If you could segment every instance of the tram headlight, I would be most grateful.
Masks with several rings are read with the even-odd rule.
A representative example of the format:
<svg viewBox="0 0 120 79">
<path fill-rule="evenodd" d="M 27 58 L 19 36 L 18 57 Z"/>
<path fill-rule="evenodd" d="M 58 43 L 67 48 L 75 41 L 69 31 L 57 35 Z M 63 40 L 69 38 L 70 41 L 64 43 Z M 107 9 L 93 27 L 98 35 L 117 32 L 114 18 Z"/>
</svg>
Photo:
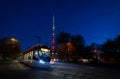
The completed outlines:
<svg viewBox="0 0 120 79">
<path fill-rule="evenodd" d="M 39 60 L 40 63 L 44 64 L 46 63 L 42 60 Z"/>
</svg>

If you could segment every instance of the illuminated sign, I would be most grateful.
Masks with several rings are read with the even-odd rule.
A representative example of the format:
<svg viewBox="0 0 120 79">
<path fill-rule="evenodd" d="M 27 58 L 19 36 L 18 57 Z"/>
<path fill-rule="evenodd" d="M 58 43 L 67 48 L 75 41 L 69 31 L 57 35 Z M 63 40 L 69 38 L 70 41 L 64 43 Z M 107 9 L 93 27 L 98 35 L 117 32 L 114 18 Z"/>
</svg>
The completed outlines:
<svg viewBox="0 0 120 79">
<path fill-rule="evenodd" d="M 46 52 L 50 52 L 50 50 L 49 49 L 41 48 L 41 51 Z"/>
</svg>

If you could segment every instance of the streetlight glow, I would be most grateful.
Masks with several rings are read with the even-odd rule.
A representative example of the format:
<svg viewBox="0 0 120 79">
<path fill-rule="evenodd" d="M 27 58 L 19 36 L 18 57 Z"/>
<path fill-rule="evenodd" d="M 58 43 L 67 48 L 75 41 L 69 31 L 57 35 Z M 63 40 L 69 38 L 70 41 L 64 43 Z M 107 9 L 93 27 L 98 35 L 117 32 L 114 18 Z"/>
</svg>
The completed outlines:
<svg viewBox="0 0 120 79">
<path fill-rule="evenodd" d="M 18 41 L 18 40 L 14 38 L 10 38 L 10 41 L 13 43 L 17 43 Z"/>
<path fill-rule="evenodd" d="M 14 41 L 18 41 L 14 38 L 11 38 L 11 41 L 16 42 Z"/>
</svg>

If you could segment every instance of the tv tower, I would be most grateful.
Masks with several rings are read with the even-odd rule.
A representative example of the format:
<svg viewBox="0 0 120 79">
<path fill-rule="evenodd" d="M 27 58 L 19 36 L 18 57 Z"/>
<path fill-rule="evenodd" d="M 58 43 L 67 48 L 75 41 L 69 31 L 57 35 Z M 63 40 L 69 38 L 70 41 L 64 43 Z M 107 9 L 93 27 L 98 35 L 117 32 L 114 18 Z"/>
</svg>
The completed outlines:
<svg viewBox="0 0 120 79">
<path fill-rule="evenodd" d="M 52 53 L 54 53 L 55 47 L 55 29 L 54 20 L 54 16 L 53 14 L 53 19 L 52 32 Z"/>
</svg>

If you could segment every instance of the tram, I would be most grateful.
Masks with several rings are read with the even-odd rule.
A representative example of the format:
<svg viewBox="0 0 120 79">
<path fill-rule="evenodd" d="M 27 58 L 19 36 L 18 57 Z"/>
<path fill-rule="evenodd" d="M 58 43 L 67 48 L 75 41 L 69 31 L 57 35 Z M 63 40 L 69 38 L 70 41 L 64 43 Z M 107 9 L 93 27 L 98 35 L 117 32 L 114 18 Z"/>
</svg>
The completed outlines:
<svg viewBox="0 0 120 79">
<path fill-rule="evenodd" d="M 28 65 L 32 67 L 50 67 L 51 53 L 51 51 L 49 47 L 47 46 L 45 46 L 38 44 L 34 46 L 33 46 L 23 53 L 22 60 L 23 63 Z"/>
</svg>

